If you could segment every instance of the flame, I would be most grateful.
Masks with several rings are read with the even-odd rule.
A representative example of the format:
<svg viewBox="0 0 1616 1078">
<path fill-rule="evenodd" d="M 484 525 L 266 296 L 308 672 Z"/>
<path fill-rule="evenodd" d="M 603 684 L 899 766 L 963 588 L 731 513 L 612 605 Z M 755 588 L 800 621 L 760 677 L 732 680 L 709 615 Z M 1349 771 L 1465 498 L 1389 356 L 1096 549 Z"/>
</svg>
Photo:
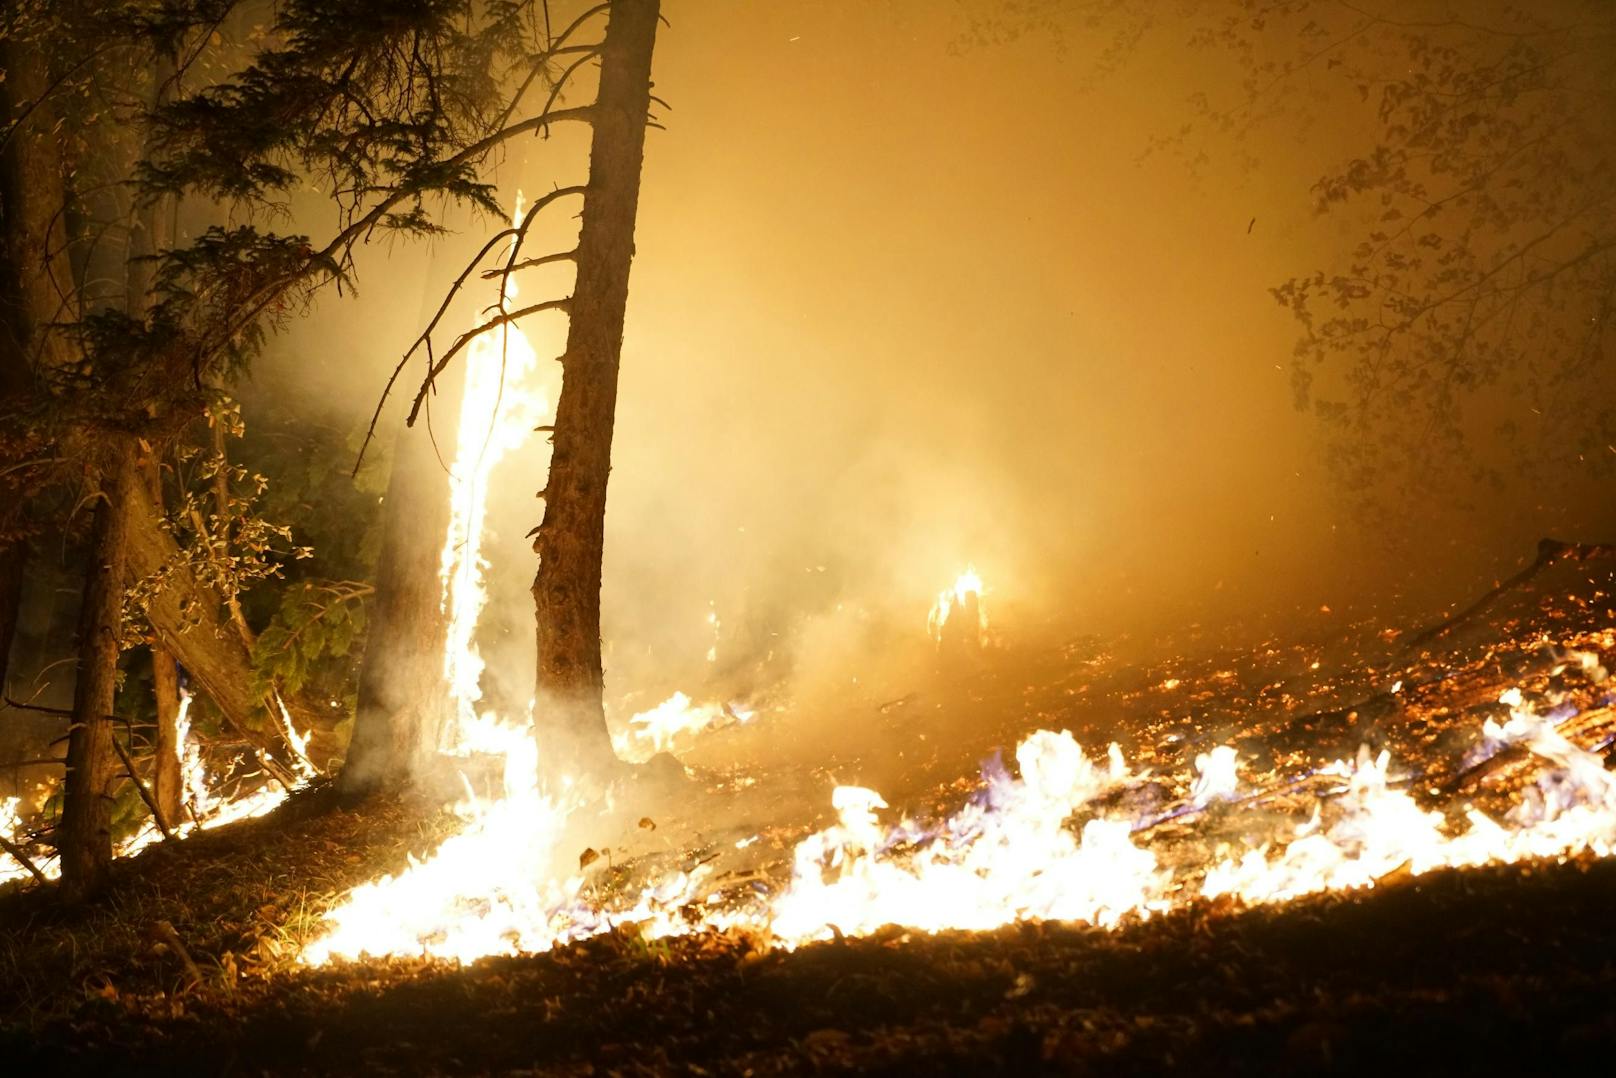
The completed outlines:
<svg viewBox="0 0 1616 1078">
<path fill-rule="evenodd" d="M 0 837 L 4 837 L 10 844 L 22 849 L 26 844 L 26 840 L 20 840 L 21 816 L 19 809 L 21 798 L 11 795 L 0 802 Z M 27 877 L 31 875 L 20 861 L 0 852 L 0 884 Z"/>
<path fill-rule="evenodd" d="M 446 749 L 502 755 L 507 765 L 502 796 L 468 799 L 453 808 L 463 827 L 427 858 L 355 889 L 327 915 L 325 930 L 301 955 L 308 966 L 372 956 L 432 956 L 464 962 L 487 955 L 537 952 L 629 924 L 645 938 L 738 928 L 785 947 L 896 924 L 924 931 L 979 930 L 1027 919 L 1058 919 L 1110 926 L 1203 898 L 1231 896 L 1250 903 L 1279 901 L 1323 889 L 1371 887 L 1391 874 L 1588 851 L 1605 856 L 1616 846 L 1616 783 L 1598 757 L 1566 739 L 1551 719 L 1530 712 L 1519 694 L 1505 694 L 1511 718 L 1484 726 L 1480 753 L 1523 747 L 1542 764 L 1527 797 L 1501 820 L 1470 809 L 1461 828 L 1420 805 L 1392 779 L 1390 754 L 1362 752 L 1303 776 L 1340 784 L 1277 825 L 1274 805 L 1251 812 L 1252 798 L 1239 801 L 1238 753 L 1219 745 L 1194 759 L 1195 773 L 1172 781 L 1182 798 L 1159 816 L 1138 817 L 1128 791 L 1164 780 L 1131 770 L 1117 744 L 1092 758 L 1068 731 L 1036 730 L 1015 748 L 1016 776 L 993 760 L 977 793 L 946 819 L 882 821 L 887 801 L 874 789 L 840 785 L 830 794 L 837 822 L 796 844 L 790 877 L 772 896 L 710 884 L 707 863 L 655 876 L 635 894 L 605 898 L 589 884 L 588 866 L 565 841 L 575 802 L 537 789 L 536 746 L 530 727 L 476 711 L 482 665 L 473 639 L 485 598 L 480 552 L 484 491 L 493 462 L 519 444 L 547 406 L 528 380 L 534 353 L 516 329 L 507 327 L 480 340 L 470 358 L 442 573 L 451 628 L 444 662 L 460 712 Z M 625 756 L 666 750 L 679 738 L 737 716 L 731 707 L 698 706 L 682 691 L 632 718 L 614 742 Z M 1157 856 L 1158 825 L 1173 820 L 1178 833 L 1216 816 L 1218 837 L 1249 831 L 1199 862 Z M 928 628 L 940 643 L 948 620 L 975 602 L 978 639 L 987 626 L 982 579 L 970 565 L 933 604 Z M 709 659 L 716 662 L 719 615 L 709 606 L 714 643 Z M 1598 665 L 1577 659 L 1591 678 L 1604 676 Z"/>
<path fill-rule="evenodd" d="M 752 712 L 712 704 L 696 705 L 686 693 L 678 691 L 655 707 L 633 715 L 628 721 L 627 730 L 614 735 L 613 742 L 620 756 L 632 760 L 643 760 L 658 752 L 671 751 L 677 739 L 700 733 L 731 721 L 745 722 L 751 718 Z"/>
<path fill-rule="evenodd" d="M 1195 767 L 1198 773 L 1191 790 L 1191 802 L 1198 807 L 1203 807 L 1214 801 L 1232 799 L 1238 786 L 1236 750 L 1230 746 L 1217 746 L 1209 752 L 1198 755 L 1195 760 Z"/>
<path fill-rule="evenodd" d="M 440 575 L 443 585 L 443 607 L 448 621 L 444 673 L 456 711 L 444 730 L 440 748 L 453 752 L 469 726 L 476 721 L 484 662 L 475 641 L 475 630 L 487 601 L 482 550 L 486 512 L 486 494 L 489 475 L 500 460 L 523 443 L 550 409 L 547 396 L 538 382 L 537 354 L 522 329 L 508 322 L 474 339 L 466 352 L 466 373 L 450 487 L 450 522 L 442 554 Z M 518 296 L 514 276 L 508 276 L 503 283 L 503 300 L 506 306 Z M 513 228 L 521 224 L 524 206 L 519 192 L 512 220 Z"/>
<path fill-rule="evenodd" d="M 885 798 L 872 789 L 842 785 L 830 795 L 838 822 L 797 844 L 789 884 L 771 899 L 733 902 L 716 892 L 703 896 L 704 870 L 668 873 L 628 899 L 593 903 L 583 877 L 549 872 L 569 809 L 529 792 L 465 809 L 472 825 L 411 870 L 361 887 L 330 918 L 331 932 L 303 954 L 309 964 L 364 955 L 433 955 L 465 961 L 482 955 L 538 951 L 630 923 L 647 937 L 742 928 L 789 948 L 815 940 L 868 933 L 891 923 L 923 931 L 978 930 L 1026 919 L 1070 920 L 1110 926 L 1203 897 L 1233 896 L 1250 903 L 1274 902 L 1325 889 L 1371 887 L 1390 874 L 1588 852 L 1604 857 L 1616 847 L 1616 781 L 1598 756 L 1569 742 L 1550 720 L 1516 705 L 1508 722 L 1484 727 L 1482 752 L 1524 747 L 1543 765 L 1526 799 L 1499 821 L 1472 809 L 1459 831 L 1392 785 L 1390 756 L 1363 750 L 1353 762 L 1337 761 L 1313 773 L 1345 782 L 1337 797 L 1316 800 L 1301 822 L 1271 828 L 1204 863 L 1167 867 L 1149 846 L 1152 824 L 1188 814 L 1235 791 L 1235 752 L 1223 746 L 1201 755 L 1185 801 L 1162 817 L 1134 820 L 1111 795 L 1147 778 L 1130 770 L 1117 746 L 1093 760 L 1068 732 L 1036 731 L 1016 748 L 1019 778 L 990 763 L 981 791 L 944 821 L 880 823 Z M 530 757 L 516 773 L 531 776 Z M 512 749 L 534 751 L 525 738 Z"/>
<path fill-rule="evenodd" d="M 928 614 L 928 631 L 930 636 L 940 643 L 943 636 L 943 629 L 956 610 L 963 610 L 969 597 L 976 596 L 978 624 L 974 635 L 978 635 L 988 628 L 988 620 L 982 598 L 985 589 L 981 578 L 973 565 L 968 565 L 966 569 L 958 575 L 951 587 L 940 591 Z"/>
<path fill-rule="evenodd" d="M 190 818 L 174 825 L 170 832 L 178 838 L 266 814 L 284 802 L 290 791 L 275 782 L 266 782 L 252 791 L 227 799 L 217 798 L 212 791 L 198 740 L 191 735 L 190 712 L 193 696 L 182 687 L 177 717 L 176 753 L 181 763 L 182 799 Z M 162 830 L 148 817 L 134 833 L 115 844 L 114 857 L 130 857 L 163 839 Z M 20 827 L 19 798 L 11 797 L 0 803 L 0 833 L 21 848 L 27 848 L 30 840 L 17 838 Z M 299 788 L 314 772 L 302 753 L 308 735 L 299 735 L 282 709 L 289 739 L 301 758 Z M 22 865 L 9 858 L 0 862 L 0 884 L 30 875 Z M 60 878 L 60 863 L 54 855 L 34 862 L 47 879 Z"/>
</svg>

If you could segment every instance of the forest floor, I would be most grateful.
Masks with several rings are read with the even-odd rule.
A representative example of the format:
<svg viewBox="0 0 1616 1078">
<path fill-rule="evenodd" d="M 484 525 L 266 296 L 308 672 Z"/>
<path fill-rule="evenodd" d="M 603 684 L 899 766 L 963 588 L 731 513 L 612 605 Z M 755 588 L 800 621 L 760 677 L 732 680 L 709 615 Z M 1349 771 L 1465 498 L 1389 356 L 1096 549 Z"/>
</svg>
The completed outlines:
<svg viewBox="0 0 1616 1078">
<path fill-rule="evenodd" d="M 1032 922 L 985 933 L 912 933 L 897 929 L 784 951 L 737 933 L 648 941 L 625 929 L 534 956 L 486 959 L 466 966 L 414 958 L 304 968 L 296 956 L 348 889 L 427 854 L 456 826 L 451 815 L 419 800 L 395 799 L 346 812 L 327 788 L 299 793 L 274 815 L 154 848 L 118 866 L 112 897 L 77 912 L 59 909 L 49 891 L 0 894 L 0 1052 L 8 1073 L 877 1073 L 1287 1073 L 1395 1066 L 1399 1072 L 1479 1073 L 1605 1063 L 1616 1048 L 1616 861 L 1588 857 L 1391 879 L 1372 889 L 1253 908 L 1211 900 L 1114 929 Z M 1141 641 L 1049 637 L 919 681 L 905 693 L 871 688 L 712 734 L 682 756 L 698 778 L 677 800 L 655 806 L 657 830 L 579 837 L 619 851 L 596 885 L 618 888 L 664 864 L 720 850 L 716 878 L 782 881 L 796 840 L 831 821 L 827 793 L 836 781 L 879 788 L 897 811 L 948 812 L 974 787 L 977 762 L 1037 728 L 1070 729 L 1087 748 L 1118 740 L 1131 762 L 1180 776 L 1212 744 L 1235 745 L 1246 782 L 1261 789 L 1311 763 L 1385 746 L 1430 790 L 1463 788 L 1464 800 L 1497 811 L 1522 781 L 1508 767 L 1468 782 L 1458 762 L 1506 688 L 1571 700 L 1603 738 L 1610 693 L 1566 666 L 1564 648 L 1576 646 L 1616 670 L 1616 572 L 1608 561 L 1556 565 L 1436 643 L 1407 647 L 1408 628 L 1336 616 L 1253 643 L 1249 630 Z M 763 839 L 737 851 L 736 836 Z"/>
</svg>

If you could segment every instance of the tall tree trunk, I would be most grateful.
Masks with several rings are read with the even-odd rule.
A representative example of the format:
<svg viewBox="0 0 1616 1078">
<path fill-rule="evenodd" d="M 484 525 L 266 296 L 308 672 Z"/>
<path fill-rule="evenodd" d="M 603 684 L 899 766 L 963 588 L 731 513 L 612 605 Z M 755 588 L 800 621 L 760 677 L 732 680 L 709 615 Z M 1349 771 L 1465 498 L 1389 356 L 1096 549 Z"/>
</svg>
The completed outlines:
<svg viewBox="0 0 1616 1078">
<path fill-rule="evenodd" d="M 94 515 L 91 561 L 88 567 L 80 618 L 79 657 L 67 758 L 64 806 L 58 835 L 64 898 L 78 902 L 99 892 L 105 885 L 112 858 L 110 818 L 117 769 L 111 714 L 114 706 L 127 553 L 127 516 L 124 506 L 131 490 L 140 484 L 131 446 L 112 446 Z"/>
<path fill-rule="evenodd" d="M 447 695 L 443 677 L 443 653 L 446 636 L 440 576 L 442 552 L 449 521 L 447 477 L 433 450 L 428 430 L 401 427 L 395 441 L 391 474 L 384 502 L 384 534 L 359 683 L 353 735 L 339 783 L 345 797 L 355 798 L 408 779 L 436 739 L 437 728 L 447 714 Z"/>
<path fill-rule="evenodd" d="M 540 743 L 541 769 L 551 776 L 566 772 L 608 773 L 617 763 L 604 717 L 600 614 L 604 521 L 620 357 L 649 104 L 651 63 L 659 14 L 659 0 L 613 0 L 604 43 L 593 128 L 588 189 L 582 213 L 561 392 L 556 413 L 544 515 L 535 546 L 541 563 L 533 586 L 537 632 L 536 724 Z"/>
<path fill-rule="evenodd" d="M 179 680 L 177 664 L 172 654 L 159 643 L 153 642 L 148 647 L 151 661 L 156 722 L 154 745 L 155 761 L 152 774 L 152 791 L 165 826 L 172 830 L 181 822 L 183 811 L 183 783 L 180 758 L 183 749 L 179 741 Z M 141 477 L 153 505 L 159 507 L 163 504 L 160 466 L 156 457 L 151 455 L 143 463 Z"/>
<path fill-rule="evenodd" d="M 8 542 L 0 541 L 0 696 L 8 693 L 9 658 L 19 618 L 24 572 L 26 568 L 28 549 L 25 541 L 19 539 Z"/>
<path fill-rule="evenodd" d="M 45 54 L 31 43 L 0 40 L 0 126 L 11 124 L 0 152 L 0 436 L 0 449 L 11 466 L 30 456 L 49 456 L 27 436 L 25 425 L 13 432 L 4 429 L 8 421 L 31 410 L 35 369 L 59 363 L 65 351 L 60 337 L 47 331 L 48 324 L 63 314 L 63 296 L 72 296 L 73 286 L 68 262 L 63 162 L 54 101 L 47 98 L 51 82 Z M 0 480 L 0 688 L 5 687 L 28 556 L 26 511 L 28 479 L 23 472 L 11 472 Z"/>
<path fill-rule="evenodd" d="M 177 665 L 172 655 L 159 645 L 148 648 L 151 660 L 157 723 L 154 744 L 155 761 L 152 774 L 152 792 L 165 825 L 171 830 L 178 827 L 184 817 L 184 797 L 181 758 L 184 749 L 179 738 L 179 682 Z"/>
<path fill-rule="evenodd" d="M 163 823 L 170 832 L 182 822 L 184 798 L 179 729 L 179 669 L 173 654 L 158 642 L 149 644 L 156 721 L 151 791 Z M 125 266 L 126 309 L 132 316 L 146 318 L 151 306 L 157 256 L 173 246 L 175 201 L 168 196 L 136 205 Z M 152 452 L 141 463 L 141 477 L 154 510 L 160 513 L 165 509 L 160 457 Z M 162 56 L 153 65 L 149 101 L 154 107 L 163 104 L 175 67 L 172 57 Z"/>
</svg>

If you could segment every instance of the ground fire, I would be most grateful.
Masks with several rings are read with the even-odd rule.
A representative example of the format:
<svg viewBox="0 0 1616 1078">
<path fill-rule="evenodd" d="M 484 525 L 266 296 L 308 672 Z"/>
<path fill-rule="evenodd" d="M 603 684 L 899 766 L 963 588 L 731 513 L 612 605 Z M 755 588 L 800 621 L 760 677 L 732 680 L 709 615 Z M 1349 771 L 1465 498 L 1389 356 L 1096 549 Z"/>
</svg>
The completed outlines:
<svg viewBox="0 0 1616 1078">
<path fill-rule="evenodd" d="M 1616 18 L 1596 2 L 1389 5 L 1095 2 L 714 5 L 252 1 L 17 6 L 0 25 L 0 1050 L 23 1073 L 1256 1073 L 1590 1069 L 1615 1047 L 1616 933 L 1616 524 L 1609 368 Z"/>
</svg>

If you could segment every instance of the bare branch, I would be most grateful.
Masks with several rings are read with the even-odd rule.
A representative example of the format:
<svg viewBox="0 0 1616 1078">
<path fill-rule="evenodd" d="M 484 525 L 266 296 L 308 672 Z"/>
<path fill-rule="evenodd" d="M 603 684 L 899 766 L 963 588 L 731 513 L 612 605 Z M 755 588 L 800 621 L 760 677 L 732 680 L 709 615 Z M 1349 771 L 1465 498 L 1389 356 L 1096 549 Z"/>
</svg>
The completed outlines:
<svg viewBox="0 0 1616 1078">
<path fill-rule="evenodd" d="M 575 249 L 569 251 L 550 254 L 520 261 L 498 269 L 485 270 L 481 275 L 483 279 L 505 278 L 514 273 L 548 264 L 575 260 L 577 253 Z"/>
<path fill-rule="evenodd" d="M 431 346 L 432 336 L 471 274 L 487 255 L 504 239 L 513 239 L 512 252 L 518 251 L 531 223 L 541 211 L 562 197 L 586 194 L 587 186 L 576 185 L 556 189 L 536 200 L 528 209 L 520 225 L 501 230 L 491 237 L 458 274 L 426 327 L 402 357 L 388 378 L 374 411 L 351 474 L 356 475 L 372 440 L 383 409 L 397 380 L 412 357 L 422 346 L 428 349 L 428 384 L 435 375 Z M 515 269 L 508 264 L 500 270 L 490 271 L 508 276 Z M 420 398 L 418 397 L 409 422 L 413 425 Z"/>
<path fill-rule="evenodd" d="M 132 758 L 115 734 L 111 739 L 113 746 L 124 765 L 127 775 L 135 786 L 142 800 L 151 812 L 154 821 L 166 840 L 174 837 L 152 793 L 139 775 Z"/>
<path fill-rule="evenodd" d="M 530 315 L 553 310 L 566 311 L 570 309 L 571 297 L 548 301 L 498 315 L 461 335 L 439 361 L 431 367 L 416 397 L 406 422 L 413 426 L 423 402 L 435 379 L 456 355 L 475 339 L 488 331 L 513 322 Z"/>
</svg>

